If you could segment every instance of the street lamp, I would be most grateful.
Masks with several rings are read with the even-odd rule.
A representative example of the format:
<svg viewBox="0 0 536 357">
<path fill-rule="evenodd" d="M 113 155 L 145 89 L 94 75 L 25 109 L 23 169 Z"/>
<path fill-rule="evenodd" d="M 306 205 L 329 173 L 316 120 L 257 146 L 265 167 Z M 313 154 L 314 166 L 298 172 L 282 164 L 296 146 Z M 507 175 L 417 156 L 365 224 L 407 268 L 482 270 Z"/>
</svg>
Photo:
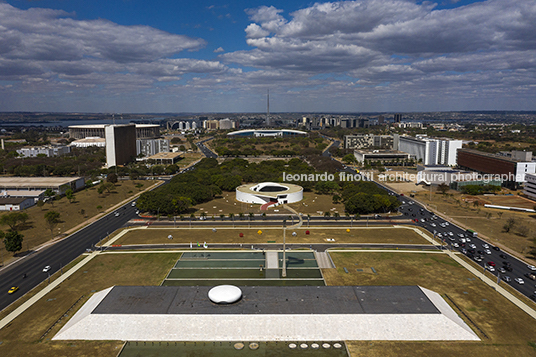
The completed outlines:
<svg viewBox="0 0 536 357">
<path fill-rule="evenodd" d="M 282 277 L 285 278 L 286 276 L 286 220 L 283 220 L 283 236 L 284 240 L 283 245 L 283 260 L 282 273 Z"/>
</svg>

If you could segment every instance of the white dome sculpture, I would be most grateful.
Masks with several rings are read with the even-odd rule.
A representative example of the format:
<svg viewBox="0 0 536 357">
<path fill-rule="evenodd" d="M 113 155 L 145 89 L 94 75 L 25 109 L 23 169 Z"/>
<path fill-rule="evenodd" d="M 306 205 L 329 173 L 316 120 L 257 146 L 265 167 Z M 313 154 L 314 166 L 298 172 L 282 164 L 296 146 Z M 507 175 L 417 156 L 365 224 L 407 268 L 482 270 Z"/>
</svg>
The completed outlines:
<svg viewBox="0 0 536 357">
<path fill-rule="evenodd" d="M 235 286 L 231 285 L 221 285 L 214 287 L 208 292 L 208 296 L 211 301 L 217 304 L 231 304 L 241 299 L 242 295 L 241 289 Z"/>
</svg>

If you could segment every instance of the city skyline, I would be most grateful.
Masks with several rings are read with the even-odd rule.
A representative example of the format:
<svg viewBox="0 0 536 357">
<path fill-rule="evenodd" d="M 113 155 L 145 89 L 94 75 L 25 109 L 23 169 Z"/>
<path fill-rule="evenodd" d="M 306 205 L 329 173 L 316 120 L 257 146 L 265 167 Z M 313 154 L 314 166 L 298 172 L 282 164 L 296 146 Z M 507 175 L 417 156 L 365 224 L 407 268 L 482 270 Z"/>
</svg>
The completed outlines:
<svg viewBox="0 0 536 357">
<path fill-rule="evenodd" d="M 227 4 L 206 1 L 188 2 L 100 1 L 10 1 L 0 2 L 0 111 L 101 112 L 263 112 L 267 111 L 266 94 L 270 90 L 270 110 L 274 112 L 391 112 L 501 110 L 535 110 L 536 84 L 536 2 L 498 0 L 478 1 L 456 0 L 428 1 L 391 0 L 371 0 L 336 2 L 284 2 L 238 1 Z"/>
</svg>

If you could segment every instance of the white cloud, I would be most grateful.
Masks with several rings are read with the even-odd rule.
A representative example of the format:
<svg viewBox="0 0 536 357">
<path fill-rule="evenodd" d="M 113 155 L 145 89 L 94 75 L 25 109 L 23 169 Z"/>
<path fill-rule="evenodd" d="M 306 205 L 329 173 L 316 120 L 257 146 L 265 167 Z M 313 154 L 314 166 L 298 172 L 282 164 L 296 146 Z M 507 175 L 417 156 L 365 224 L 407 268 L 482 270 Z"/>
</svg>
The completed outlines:
<svg viewBox="0 0 536 357">
<path fill-rule="evenodd" d="M 212 52 L 217 53 L 225 52 L 223 51 L 225 50 L 221 47 L 219 47 Z"/>
</svg>

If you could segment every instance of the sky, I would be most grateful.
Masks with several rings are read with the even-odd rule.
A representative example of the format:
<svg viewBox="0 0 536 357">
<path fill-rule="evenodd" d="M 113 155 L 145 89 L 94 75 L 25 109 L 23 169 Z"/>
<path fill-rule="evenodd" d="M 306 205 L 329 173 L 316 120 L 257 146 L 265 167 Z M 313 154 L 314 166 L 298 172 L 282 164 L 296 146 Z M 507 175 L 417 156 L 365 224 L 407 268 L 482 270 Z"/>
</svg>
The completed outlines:
<svg viewBox="0 0 536 357">
<path fill-rule="evenodd" d="M 178 0 L 0 0 L 0 111 L 147 113 L 266 112 L 266 93 L 270 90 L 270 112 L 409 112 L 484 110 L 536 110 L 536 0 L 450 0 L 428 1 L 404 0 L 364 0 L 333 2 L 240 0 L 236 1 Z"/>
</svg>

